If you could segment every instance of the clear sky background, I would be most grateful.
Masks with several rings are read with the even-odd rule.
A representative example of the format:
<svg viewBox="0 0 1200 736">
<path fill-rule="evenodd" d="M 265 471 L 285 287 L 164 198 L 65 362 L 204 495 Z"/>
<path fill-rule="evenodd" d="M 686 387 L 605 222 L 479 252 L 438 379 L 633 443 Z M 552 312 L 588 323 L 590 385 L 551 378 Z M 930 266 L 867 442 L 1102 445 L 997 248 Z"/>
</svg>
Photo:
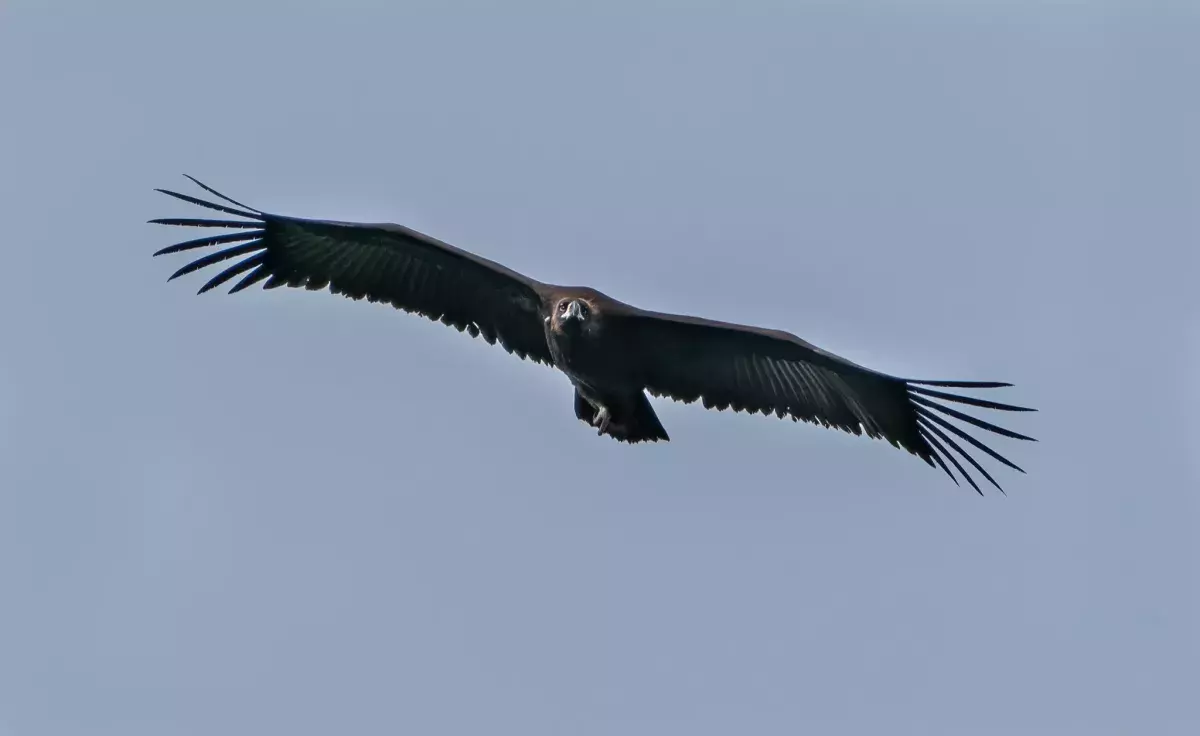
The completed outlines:
<svg viewBox="0 0 1200 736">
<path fill-rule="evenodd" d="M 1200 289 L 1200 7 L 1186 3 L 721 3 L 380 3 L 97 3 L 8 0 L 0 11 L 0 196 L 4 277 L 0 310 L 0 732 L 6 736 L 374 734 L 565 736 L 872 734 L 1200 734 L 1200 505 Z M 380 306 L 294 290 L 194 296 L 205 276 L 165 281 L 187 258 L 149 255 L 196 232 L 145 224 L 147 218 L 204 214 L 151 190 L 159 186 L 196 193 L 185 172 L 254 207 L 302 216 L 402 222 L 545 280 L 588 284 L 642 306 L 787 329 L 858 362 L 901 375 L 1015 382 L 994 398 L 1039 407 L 1039 414 L 1000 417 L 1040 443 L 996 442 L 1028 475 L 989 465 L 1009 493 L 982 498 L 890 445 L 794 423 L 656 401 L 672 443 L 631 447 L 601 438 L 574 418 L 567 379 L 442 326 Z"/>
</svg>

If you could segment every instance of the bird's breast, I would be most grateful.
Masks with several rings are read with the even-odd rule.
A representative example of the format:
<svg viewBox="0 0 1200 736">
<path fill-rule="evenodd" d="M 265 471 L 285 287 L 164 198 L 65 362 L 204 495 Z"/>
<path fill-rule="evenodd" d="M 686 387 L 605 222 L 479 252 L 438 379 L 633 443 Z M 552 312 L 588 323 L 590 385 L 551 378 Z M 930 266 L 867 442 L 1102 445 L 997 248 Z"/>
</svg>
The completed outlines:
<svg viewBox="0 0 1200 736">
<path fill-rule="evenodd" d="M 612 345 L 601 335 L 582 333 L 564 333 L 552 332 L 547 336 L 551 353 L 557 367 L 572 378 L 593 385 L 600 386 L 624 381 L 627 371 L 621 359 L 622 352 L 616 345 Z"/>
</svg>

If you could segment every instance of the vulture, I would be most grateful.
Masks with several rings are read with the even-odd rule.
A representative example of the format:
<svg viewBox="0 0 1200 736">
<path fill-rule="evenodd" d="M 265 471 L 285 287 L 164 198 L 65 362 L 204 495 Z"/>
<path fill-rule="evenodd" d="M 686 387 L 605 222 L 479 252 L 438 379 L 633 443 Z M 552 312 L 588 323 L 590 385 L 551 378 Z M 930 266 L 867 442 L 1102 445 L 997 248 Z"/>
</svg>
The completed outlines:
<svg viewBox="0 0 1200 736">
<path fill-rule="evenodd" d="M 228 229 L 234 232 L 187 240 L 158 250 L 155 256 L 221 247 L 180 267 L 168 280 L 232 260 L 199 289 L 200 294 L 240 277 L 228 291 L 234 293 L 261 282 L 264 289 L 287 286 L 386 303 L 501 346 L 509 353 L 562 371 L 572 383 L 574 415 L 597 432 L 624 443 L 670 440 L 647 395 L 688 403 L 700 400 L 704 408 L 776 415 L 890 442 L 959 481 L 949 464 L 982 496 L 982 491 L 959 457 L 1003 493 L 1003 489 L 961 443 L 966 443 L 1011 469 L 1026 472 L 948 419 L 1013 439 L 1034 440 L 952 407 L 948 403 L 999 411 L 1035 411 L 1031 409 L 941 390 L 1001 388 L 1011 383 L 905 379 L 864 367 L 784 331 L 641 309 L 588 287 L 542 283 L 495 262 L 401 225 L 308 219 L 264 212 L 232 200 L 190 176 L 186 177 L 224 204 L 163 189 L 154 191 L 236 218 L 160 218 L 149 223 L 177 226 Z"/>
</svg>

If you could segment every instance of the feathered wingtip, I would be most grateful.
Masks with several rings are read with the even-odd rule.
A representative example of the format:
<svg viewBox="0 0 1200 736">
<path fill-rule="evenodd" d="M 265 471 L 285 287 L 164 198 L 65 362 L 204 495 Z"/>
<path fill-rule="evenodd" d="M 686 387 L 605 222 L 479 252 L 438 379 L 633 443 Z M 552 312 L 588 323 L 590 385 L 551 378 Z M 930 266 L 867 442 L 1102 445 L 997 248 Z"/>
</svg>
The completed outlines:
<svg viewBox="0 0 1200 736">
<path fill-rule="evenodd" d="M 234 276 L 254 269 L 231 289 L 229 293 L 234 293 L 271 276 L 264 264 L 266 254 L 264 240 L 267 214 L 224 195 L 189 175 L 184 176 L 209 193 L 241 209 L 237 209 L 166 189 L 156 188 L 156 191 L 186 202 L 227 214 L 248 219 L 236 220 L 193 218 L 153 218 L 147 223 L 192 227 L 221 228 L 241 230 L 242 232 L 199 238 L 167 246 L 155 252 L 153 256 L 171 254 L 219 244 L 242 243 L 196 259 L 179 269 L 169 277 L 168 281 L 227 259 L 257 253 L 236 263 L 209 280 L 197 293 L 203 293 L 224 283 Z"/>
<path fill-rule="evenodd" d="M 197 198 L 160 188 L 154 190 L 193 204 L 220 211 L 253 219 L 262 216 L 264 213 L 222 194 L 188 174 L 182 174 L 187 178 L 200 187 L 211 194 L 242 209 L 243 211 L 234 210 L 214 203 L 204 201 Z M 152 219 L 150 223 L 161 222 Z"/>
<path fill-rule="evenodd" d="M 933 400 L 937 399 L 992 410 L 1012 412 L 1031 412 L 1037 409 L 966 396 L 925 387 L 982 389 L 1011 387 L 1012 383 L 971 381 L 932 381 L 911 379 L 906 382 L 916 413 L 920 433 L 932 448 L 930 464 L 938 466 L 958 485 L 958 480 L 946 464 L 947 459 L 979 494 L 983 495 L 980 488 L 947 446 L 963 458 L 1001 493 L 1006 493 L 992 477 L 947 431 L 987 454 L 999 462 L 1022 473 L 1026 471 L 963 430 L 948 421 L 939 414 L 956 419 L 1008 438 L 1036 442 L 1036 439 L 993 424 Z"/>
</svg>

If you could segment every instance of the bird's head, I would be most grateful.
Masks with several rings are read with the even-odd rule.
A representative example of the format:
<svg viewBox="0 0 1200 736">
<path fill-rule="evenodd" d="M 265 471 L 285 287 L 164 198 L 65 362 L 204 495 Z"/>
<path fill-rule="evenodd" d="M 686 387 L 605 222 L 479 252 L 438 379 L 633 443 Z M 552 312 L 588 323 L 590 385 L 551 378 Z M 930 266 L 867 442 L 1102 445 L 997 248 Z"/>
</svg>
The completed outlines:
<svg viewBox="0 0 1200 736">
<path fill-rule="evenodd" d="M 585 299 L 578 297 L 567 297 L 556 301 L 550 320 L 551 327 L 555 332 L 564 333 L 591 331 L 596 327 L 598 313 L 594 306 Z"/>
</svg>

